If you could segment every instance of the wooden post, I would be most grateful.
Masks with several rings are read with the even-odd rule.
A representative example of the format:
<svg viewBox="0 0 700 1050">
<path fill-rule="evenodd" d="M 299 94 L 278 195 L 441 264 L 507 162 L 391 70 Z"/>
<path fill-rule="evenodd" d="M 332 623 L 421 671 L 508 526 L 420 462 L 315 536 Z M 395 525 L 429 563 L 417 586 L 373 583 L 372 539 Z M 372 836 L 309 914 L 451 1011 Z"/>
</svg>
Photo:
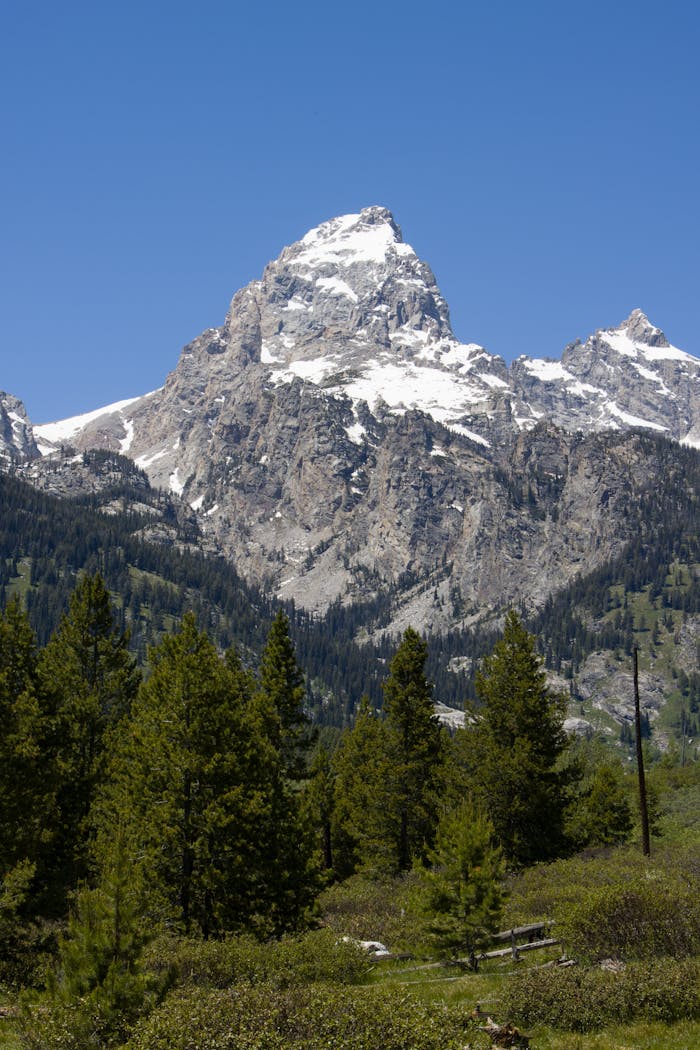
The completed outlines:
<svg viewBox="0 0 700 1050">
<path fill-rule="evenodd" d="M 633 652 L 635 719 L 637 764 L 638 772 L 639 794 L 639 801 L 642 836 L 642 848 L 644 856 L 650 856 L 650 845 L 649 826 L 642 747 L 640 701 L 639 696 L 638 673 L 638 649 L 635 645 Z"/>
</svg>

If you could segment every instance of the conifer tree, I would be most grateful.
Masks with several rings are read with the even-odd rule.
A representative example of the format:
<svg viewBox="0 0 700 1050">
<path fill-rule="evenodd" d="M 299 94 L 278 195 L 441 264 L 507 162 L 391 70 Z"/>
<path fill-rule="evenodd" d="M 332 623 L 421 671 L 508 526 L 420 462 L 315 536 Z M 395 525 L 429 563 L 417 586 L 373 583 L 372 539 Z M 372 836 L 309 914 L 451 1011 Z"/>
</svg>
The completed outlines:
<svg viewBox="0 0 700 1050">
<path fill-rule="evenodd" d="M 167 636 L 150 654 L 151 674 L 141 687 L 126 727 L 120 728 L 102 813 L 102 842 L 116 822 L 125 824 L 131 853 L 149 876 L 148 894 L 151 910 L 188 932 L 199 930 L 206 937 L 249 927 L 278 933 L 297 924 L 312 895 L 309 874 L 310 848 L 298 819 L 299 803 L 286 784 L 279 755 L 267 737 L 260 710 L 245 691 L 248 679 L 231 660 L 222 660 L 204 633 L 198 631 L 193 614 L 187 613 L 177 634 Z"/>
<path fill-rule="evenodd" d="M 384 705 L 387 735 L 387 755 L 390 777 L 390 795 L 387 808 L 387 816 L 393 848 L 395 870 L 404 871 L 410 868 L 414 860 L 422 857 L 433 841 L 438 818 L 438 806 L 443 754 L 441 729 L 434 711 L 432 688 L 425 675 L 427 646 L 414 629 L 408 627 L 390 665 L 390 673 L 384 684 Z"/>
<path fill-rule="evenodd" d="M 267 722 L 270 739 L 280 753 L 285 771 L 290 780 L 299 780 L 306 774 L 306 754 L 310 743 L 309 720 L 304 712 L 303 703 L 305 693 L 304 676 L 297 662 L 294 646 L 289 633 L 289 620 L 281 609 L 272 623 L 261 659 L 260 674 L 260 694 L 267 707 Z"/>
<path fill-rule="evenodd" d="M 90 835 L 89 816 L 97 788 L 105 774 L 105 734 L 126 712 L 138 686 L 139 674 L 128 650 L 128 634 L 117 627 L 108 592 L 100 575 L 83 577 L 76 586 L 67 612 L 40 657 L 37 670 L 52 722 L 51 736 L 48 744 L 55 780 L 55 833 L 52 864 L 57 873 L 62 870 L 65 886 L 70 886 L 86 874 Z"/>
<path fill-rule="evenodd" d="M 309 781 L 305 789 L 304 800 L 306 809 L 317 832 L 323 867 L 328 873 L 334 868 L 332 833 L 332 826 L 335 797 L 335 777 L 329 753 L 324 746 L 319 746 L 311 764 Z"/>
<path fill-rule="evenodd" d="M 503 881 L 505 870 L 500 850 L 493 845 L 494 828 L 484 811 L 468 799 L 456 808 L 445 813 L 439 822 L 435 846 L 428 854 L 429 866 L 421 870 L 420 903 L 430 918 L 429 930 L 439 949 L 447 955 L 468 955 L 473 961 L 476 952 L 498 926 L 504 898 Z"/>
<path fill-rule="evenodd" d="M 332 836 L 334 871 L 341 878 L 347 877 L 358 869 L 388 871 L 394 867 L 394 855 L 387 827 L 387 795 L 390 771 L 388 754 L 386 725 L 371 708 L 366 695 L 361 701 L 353 727 L 345 735 L 342 745 L 333 757 L 332 768 L 335 776 Z"/>
<path fill-rule="evenodd" d="M 104 861 L 100 880 L 94 888 L 83 886 L 77 895 L 66 933 L 60 940 L 56 968 L 48 974 L 47 991 L 27 1025 L 28 1042 L 39 1048 L 69 1045 L 76 1048 L 121 1046 L 135 1020 L 150 1006 L 155 1005 L 163 982 L 144 972 L 141 965 L 143 950 L 149 939 L 148 925 L 142 912 L 142 887 L 127 852 L 123 832 L 117 828 Z M 70 1044 L 64 1044 L 65 1032 L 70 1032 Z"/>
<path fill-rule="evenodd" d="M 37 656 L 36 639 L 25 614 L 16 599 L 11 601 L 0 618 L 0 775 L 0 876 L 4 876 L 17 862 L 27 860 L 36 861 L 47 838 L 52 785 L 48 757 L 42 750 L 48 729 L 37 678 Z"/>
<path fill-rule="evenodd" d="M 474 791 L 478 792 L 494 825 L 497 839 L 508 861 L 519 866 L 553 858 L 566 850 L 568 845 L 564 828 L 566 808 L 569 802 L 572 770 L 563 768 L 562 759 L 568 745 L 563 726 L 567 697 L 549 692 L 540 657 L 535 650 L 533 637 L 526 631 L 516 613 L 511 610 L 506 617 L 504 633 L 491 655 L 485 658 L 476 680 L 477 693 L 482 704 L 478 725 L 471 734 L 474 746 L 475 768 Z"/>
<path fill-rule="evenodd" d="M 258 692 L 247 707 L 247 712 L 254 735 L 254 746 L 250 752 L 256 759 L 248 778 L 255 788 L 258 805 L 255 842 L 256 851 L 252 859 L 251 876 L 255 881 L 257 900 L 255 913 L 251 910 L 247 924 L 250 929 L 262 936 L 276 936 L 299 928 L 306 923 L 310 907 L 320 888 L 319 865 L 312 822 L 301 785 L 290 777 L 290 768 L 270 733 L 270 704 L 268 698 Z"/>
<path fill-rule="evenodd" d="M 633 827 L 632 810 L 629 799 L 622 780 L 622 770 L 605 761 L 596 768 L 581 803 L 578 829 L 584 845 L 613 845 L 622 843 L 628 840 Z"/>
</svg>

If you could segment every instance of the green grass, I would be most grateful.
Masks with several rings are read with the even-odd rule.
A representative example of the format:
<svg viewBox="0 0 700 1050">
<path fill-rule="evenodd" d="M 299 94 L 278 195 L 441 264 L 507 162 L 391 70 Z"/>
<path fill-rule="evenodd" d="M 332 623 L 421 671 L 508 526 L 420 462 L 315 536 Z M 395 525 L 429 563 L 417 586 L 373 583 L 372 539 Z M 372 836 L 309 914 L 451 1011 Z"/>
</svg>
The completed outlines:
<svg viewBox="0 0 700 1050">
<path fill-rule="evenodd" d="M 683 1022 L 671 1025 L 639 1022 L 627 1025 L 609 1027 L 596 1032 L 580 1034 L 558 1031 L 541 1025 L 521 1029 L 530 1039 L 530 1050 L 692 1050 L 700 1045 L 700 1022 Z M 401 990 L 408 988 L 412 994 L 426 1003 L 472 1011 L 478 1006 L 500 1024 L 506 1020 L 502 1004 L 502 991 L 509 973 L 467 974 L 457 977 L 447 968 L 432 976 L 411 973 L 407 966 L 398 967 L 388 966 L 375 979 Z M 485 1034 L 481 1042 L 472 1040 L 469 1045 L 475 1050 L 492 1045 Z"/>
<path fill-rule="evenodd" d="M 635 1024 L 609 1028 L 595 1033 L 588 1033 L 579 1035 L 571 1033 L 560 1033 L 544 1028 L 536 1028 L 529 1031 L 531 1050 L 692 1050 L 700 1045 L 700 1022 L 686 1022 L 668 1026 L 660 1024 Z"/>
<path fill-rule="evenodd" d="M 6 587 L 8 601 L 18 596 L 24 606 L 26 603 L 26 597 L 28 592 L 31 588 L 31 567 L 32 563 L 30 558 L 22 558 L 17 561 L 18 574 L 10 579 Z"/>
</svg>

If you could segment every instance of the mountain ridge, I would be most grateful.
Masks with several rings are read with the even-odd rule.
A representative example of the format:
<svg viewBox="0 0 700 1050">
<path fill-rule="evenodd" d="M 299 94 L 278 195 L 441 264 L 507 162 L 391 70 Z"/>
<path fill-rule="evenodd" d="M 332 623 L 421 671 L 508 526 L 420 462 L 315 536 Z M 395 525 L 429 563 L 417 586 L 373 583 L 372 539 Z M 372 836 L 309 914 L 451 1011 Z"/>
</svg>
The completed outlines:
<svg viewBox="0 0 700 1050">
<path fill-rule="evenodd" d="M 595 435 L 641 429 L 700 447 L 700 360 L 674 347 L 639 309 L 614 329 L 601 330 L 565 349 L 560 360 L 519 357 L 509 366 L 476 343 L 460 343 L 452 332 L 448 308 L 428 264 L 418 258 L 388 210 L 375 207 L 319 225 L 266 266 L 261 278 L 235 293 L 222 326 L 207 330 L 186 346 L 161 389 L 69 420 L 33 428 L 44 459 L 27 450 L 16 462 L 29 478 L 48 473 L 63 444 L 82 450 L 104 448 L 130 456 L 156 485 L 189 503 L 208 542 L 219 547 L 246 578 L 311 610 L 324 611 L 333 601 L 361 601 L 409 577 L 436 596 L 437 607 L 405 588 L 404 616 L 440 630 L 505 602 L 526 600 L 536 605 L 578 571 L 589 571 L 626 539 L 623 507 L 656 473 L 633 443 L 622 440 L 614 454 Z"/>
</svg>

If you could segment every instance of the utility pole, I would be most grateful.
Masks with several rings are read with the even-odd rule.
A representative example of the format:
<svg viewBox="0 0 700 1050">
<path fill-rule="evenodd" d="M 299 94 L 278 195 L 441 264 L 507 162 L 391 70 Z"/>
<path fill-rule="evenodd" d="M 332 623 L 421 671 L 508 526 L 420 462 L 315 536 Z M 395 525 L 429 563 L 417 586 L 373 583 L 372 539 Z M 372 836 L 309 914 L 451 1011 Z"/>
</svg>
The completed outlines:
<svg viewBox="0 0 700 1050">
<path fill-rule="evenodd" d="M 682 742 L 681 747 L 681 767 L 684 767 L 685 763 L 686 736 L 687 726 L 686 724 L 685 709 L 681 707 L 681 738 Z"/>
<path fill-rule="evenodd" d="M 633 652 L 634 686 L 636 746 L 639 792 L 639 801 L 642 835 L 642 848 L 644 856 L 650 856 L 650 843 L 647 801 L 643 760 L 641 728 L 641 719 L 638 678 L 638 648 L 634 645 Z"/>
</svg>

